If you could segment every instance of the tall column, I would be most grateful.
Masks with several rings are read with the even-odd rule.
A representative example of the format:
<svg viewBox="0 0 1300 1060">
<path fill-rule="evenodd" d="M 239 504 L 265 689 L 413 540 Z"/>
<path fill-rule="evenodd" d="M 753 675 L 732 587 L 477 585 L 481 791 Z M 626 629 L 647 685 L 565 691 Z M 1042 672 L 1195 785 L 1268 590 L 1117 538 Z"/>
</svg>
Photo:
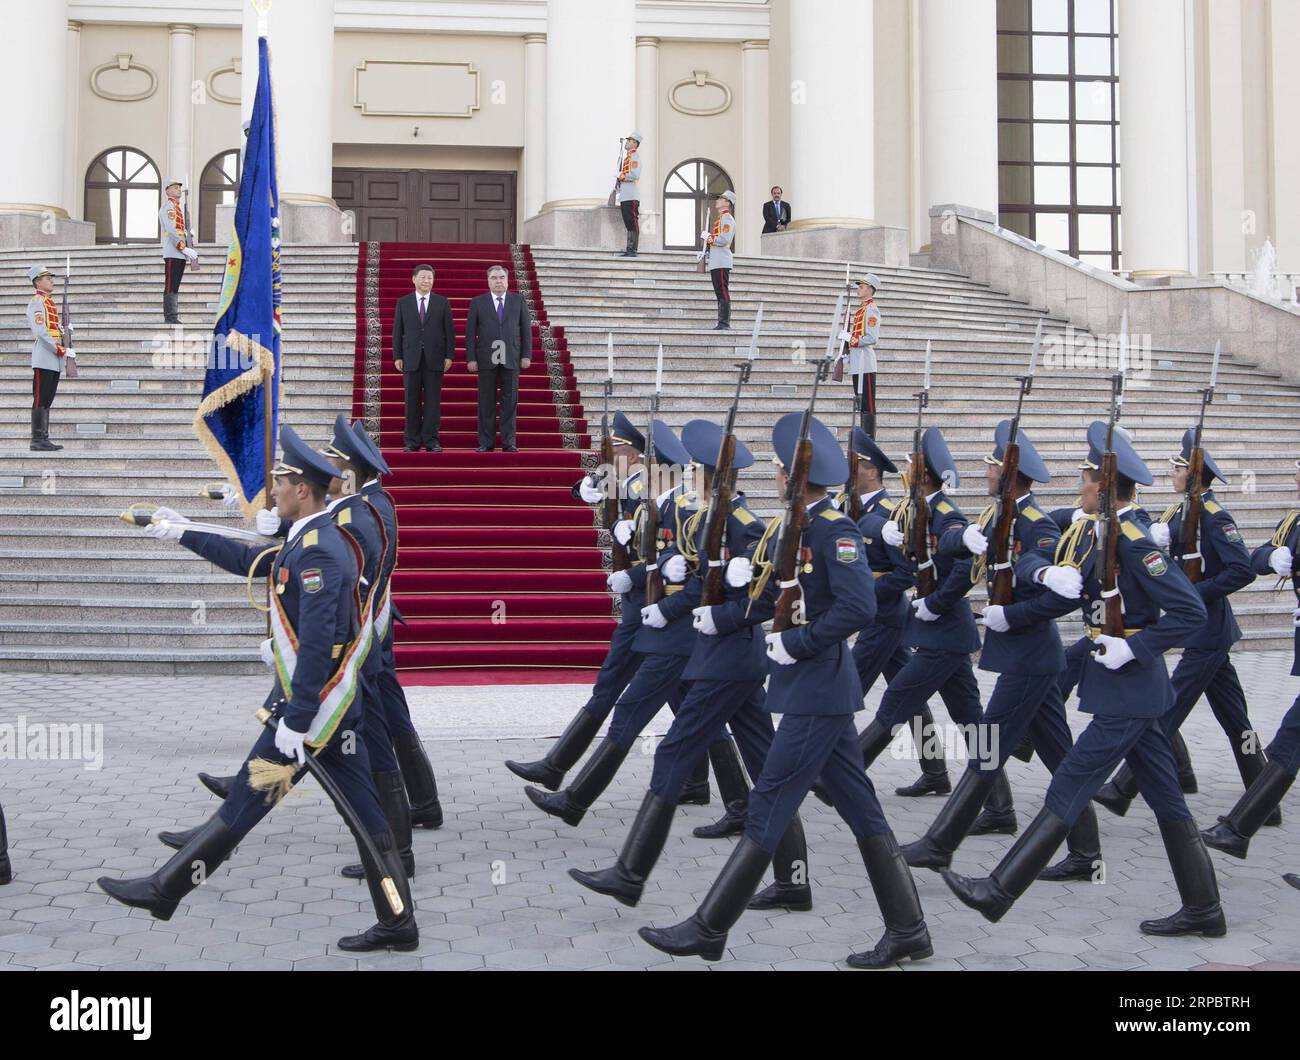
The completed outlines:
<svg viewBox="0 0 1300 1060">
<path fill-rule="evenodd" d="M 539 211 L 546 200 L 547 153 L 546 148 L 546 34 L 529 34 L 524 37 L 525 51 L 525 120 L 523 165 L 524 171 L 524 217 L 530 217 Z"/>
<path fill-rule="evenodd" d="M 742 143 L 741 184 L 739 191 L 741 247 L 746 254 L 760 254 L 762 225 L 761 204 L 767 200 L 773 179 L 770 164 L 769 50 L 767 40 L 744 41 L 741 46 L 741 139 Z"/>
<path fill-rule="evenodd" d="M 655 37 L 636 37 L 636 129 L 643 137 L 639 151 L 641 166 L 640 192 L 641 196 L 640 213 L 643 245 L 647 249 L 662 249 L 663 244 L 661 200 L 661 179 L 658 166 L 659 39 Z"/>
<path fill-rule="evenodd" d="M 1187 129 L 1188 99 L 1185 0 L 1122 0 L 1118 3 L 1119 71 L 1122 112 L 1120 125 L 1123 244 L 1123 266 L 1137 281 L 1189 275 L 1189 175 Z"/>
<path fill-rule="evenodd" d="M 791 90 L 790 133 L 790 186 L 785 189 L 798 213 L 789 229 L 793 230 L 815 227 L 866 227 L 874 224 L 874 169 L 873 164 L 874 102 L 874 16 L 872 0 L 820 0 L 816 3 L 801 4 L 790 14 L 789 39 Z"/>
<path fill-rule="evenodd" d="M 64 191 L 62 205 L 70 217 L 80 219 L 84 212 L 84 202 L 82 194 L 82 178 L 79 161 L 79 83 L 81 22 L 73 20 L 67 22 L 65 56 L 64 163 Z"/>
<path fill-rule="evenodd" d="M 1207 49 L 1207 70 L 1211 91 L 1207 92 L 1209 185 L 1212 190 L 1213 204 L 1208 216 L 1212 251 L 1208 266 L 1211 271 L 1245 272 L 1248 267 L 1246 226 L 1243 222 L 1246 209 L 1245 139 L 1243 129 L 1245 98 L 1243 71 L 1243 44 L 1241 0 L 1216 0 L 1206 7 Z"/>
<path fill-rule="evenodd" d="M 1295 46 L 1300 37 L 1300 11 L 1295 3 L 1284 3 L 1275 0 L 1270 6 L 1268 31 L 1271 53 L 1271 126 L 1270 130 L 1272 169 L 1269 182 L 1273 207 L 1274 227 L 1278 272 L 1300 273 L 1300 204 L 1297 200 L 1296 185 L 1300 167 L 1300 146 L 1295 129 L 1295 116 L 1300 110 L 1300 66 L 1296 62 Z"/>
<path fill-rule="evenodd" d="M 5 61 L 0 64 L 0 98 L 6 102 L 0 110 L 0 142 L 5 146 L 0 167 L 0 246 L 13 247 L 49 245 L 86 241 L 87 231 L 93 237 L 94 226 L 70 221 L 65 206 L 65 134 L 58 126 L 65 120 L 67 93 L 67 0 L 52 0 L 34 5 L 23 0 L 0 0 L 0 19 L 7 28 Z"/>
<path fill-rule="evenodd" d="M 921 185 L 925 209 L 942 204 L 958 204 L 992 212 L 996 216 L 998 209 L 998 130 L 996 8 L 994 0 L 919 0 L 920 37 Z"/>
<path fill-rule="evenodd" d="M 178 24 L 169 26 L 169 59 L 167 149 L 166 171 L 163 175 L 164 180 L 178 178 L 193 182 L 198 175 L 192 173 L 194 113 L 193 108 L 193 87 L 195 64 L 195 26 Z"/>
</svg>

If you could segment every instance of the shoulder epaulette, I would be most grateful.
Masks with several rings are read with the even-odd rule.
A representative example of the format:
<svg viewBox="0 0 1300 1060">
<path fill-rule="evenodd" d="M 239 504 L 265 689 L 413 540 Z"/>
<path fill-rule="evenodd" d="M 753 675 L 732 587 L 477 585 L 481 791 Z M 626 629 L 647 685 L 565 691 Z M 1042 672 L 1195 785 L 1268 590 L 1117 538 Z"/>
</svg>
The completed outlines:
<svg viewBox="0 0 1300 1060">
<path fill-rule="evenodd" d="M 1168 506 L 1158 521 L 1166 524 L 1170 523 L 1173 517 L 1181 509 L 1181 503 L 1175 503 Z"/>
<path fill-rule="evenodd" d="M 828 507 L 819 513 L 820 517 L 832 521 L 843 519 L 847 519 L 846 515 L 837 509 Z"/>
<path fill-rule="evenodd" d="M 306 532 L 303 536 L 303 549 L 315 547 L 319 544 L 319 538 L 318 531 L 314 529 Z"/>
<path fill-rule="evenodd" d="M 1121 529 L 1125 536 L 1131 540 L 1136 541 L 1143 541 L 1147 536 L 1143 529 L 1135 522 L 1125 519 L 1121 520 Z"/>
<path fill-rule="evenodd" d="M 754 516 L 744 507 L 738 507 L 733 510 L 733 517 L 743 525 L 747 525 L 756 521 Z"/>
<path fill-rule="evenodd" d="M 344 526 L 350 525 L 352 522 L 352 511 L 348 508 L 344 508 L 339 511 L 337 521 L 339 525 Z"/>
<path fill-rule="evenodd" d="M 896 506 L 896 502 L 887 498 L 882 498 L 878 503 L 879 506 L 891 511 L 895 510 Z"/>
<path fill-rule="evenodd" d="M 1032 505 L 1026 505 L 1022 511 L 1022 514 L 1031 519 L 1037 521 L 1047 518 L 1043 512 Z"/>
<path fill-rule="evenodd" d="M 1208 499 L 1204 501 L 1204 510 L 1212 514 L 1217 514 L 1223 511 L 1223 507 L 1215 501 Z"/>
<path fill-rule="evenodd" d="M 936 510 L 941 513 L 946 514 L 955 511 L 953 507 L 948 501 L 940 500 L 936 506 Z"/>
</svg>

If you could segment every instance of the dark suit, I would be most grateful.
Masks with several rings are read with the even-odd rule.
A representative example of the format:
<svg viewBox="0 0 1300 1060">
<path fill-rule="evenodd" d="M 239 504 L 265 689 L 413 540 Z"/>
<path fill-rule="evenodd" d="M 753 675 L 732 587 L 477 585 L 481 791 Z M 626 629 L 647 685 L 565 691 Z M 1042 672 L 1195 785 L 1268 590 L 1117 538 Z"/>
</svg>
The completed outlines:
<svg viewBox="0 0 1300 1060">
<path fill-rule="evenodd" d="M 478 440 L 480 448 L 491 448 L 494 444 L 497 427 L 497 394 L 500 390 L 500 431 L 503 447 L 515 445 L 519 374 L 522 360 L 532 355 L 532 327 L 530 315 L 524 299 L 514 291 L 503 294 L 503 311 L 499 319 L 495 296 L 489 292 L 475 297 L 470 303 L 465 334 L 466 358 L 477 363 L 478 389 Z"/>
<path fill-rule="evenodd" d="M 395 308 L 392 337 L 393 359 L 402 361 L 405 402 L 404 444 L 408 448 L 431 445 L 439 440 L 441 390 L 445 363 L 453 357 L 455 348 L 453 320 L 449 300 L 433 292 L 428 295 L 424 321 L 420 320 L 418 294 L 413 292 L 398 300 Z"/>
<path fill-rule="evenodd" d="M 789 203 L 784 200 L 778 203 L 770 200 L 763 205 L 764 226 L 762 232 L 767 233 L 777 231 L 777 225 L 782 224 L 788 226 L 791 220 L 791 209 Z"/>
</svg>

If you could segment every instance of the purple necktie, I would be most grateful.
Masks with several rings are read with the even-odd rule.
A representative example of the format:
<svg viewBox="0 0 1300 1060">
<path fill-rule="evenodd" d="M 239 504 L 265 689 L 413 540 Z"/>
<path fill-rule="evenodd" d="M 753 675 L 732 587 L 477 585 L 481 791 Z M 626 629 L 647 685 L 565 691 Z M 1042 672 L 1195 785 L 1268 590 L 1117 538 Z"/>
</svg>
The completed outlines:
<svg viewBox="0 0 1300 1060">
<path fill-rule="evenodd" d="M 504 318 L 504 306 L 502 297 L 498 296 L 497 301 L 497 310 L 499 323 L 502 323 Z"/>
<path fill-rule="evenodd" d="M 422 296 L 419 300 L 419 314 L 422 324 L 425 320 L 426 316 L 426 305 L 425 298 Z"/>
</svg>

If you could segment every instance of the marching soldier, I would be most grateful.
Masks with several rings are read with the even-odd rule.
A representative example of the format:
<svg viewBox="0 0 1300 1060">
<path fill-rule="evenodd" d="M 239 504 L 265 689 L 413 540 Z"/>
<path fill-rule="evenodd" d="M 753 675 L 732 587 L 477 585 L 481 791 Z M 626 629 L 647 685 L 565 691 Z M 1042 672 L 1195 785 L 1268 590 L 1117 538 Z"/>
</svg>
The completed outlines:
<svg viewBox="0 0 1300 1060">
<path fill-rule="evenodd" d="M 847 958 L 853 967 L 881 968 L 907 957 L 917 961 L 933 954 L 915 885 L 862 765 L 852 715 L 862 708 L 862 695 L 846 639 L 870 620 L 875 606 L 871 575 L 857 526 L 833 506 L 825 488 L 844 482 L 848 472 L 844 454 L 831 431 L 813 417 L 810 424 L 812 458 L 805 491 L 806 515 L 798 579 L 803 601 L 804 623 L 766 637 L 770 679 L 766 708 L 784 715 L 752 791 L 744 834 L 698 910 L 686 921 L 665 929 L 642 927 L 638 933 L 650 945 L 672 955 L 721 959 L 729 932 L 750 902 L 780 841 L 794 821 L 797 809 L 820 774 L 837 810 L 855 836 L 887 930 L 873 950 Z M 777 518 L 756 548 L 756 565 L 761 572 L 751 591 L 753 617 L 763 621 L 774 614 L 778 586 L 771 576 L 775 557 Z M 781 416 L 772 431 L 779 493 L 783 493 L 799 439 L 801 414 Z"/>
<path fill-rule="evenodd" d="M 182 278 L 187 265 L 197 266 L 198 254 L 192 245 L 194 241 L 191 233 L 187 228 L 181 197 L 185 187 L 180 179 L 171 179 L 165 189 L 166 198 L 159 211 L 159 222 L 164 269 L 164 294 L 163 299 L 164 319 L 166 323 L 180 324 L 178 294 Z"/>
<path fill-rule="evenodd" d="M 181 900 L 228 858 L 238 844 L 302 775 L 296 765 L 311 753 L 336 782 L 379 853 L 382 863 L 375 863 L 357 837 L 379 923 L 361 934 L 340 939 L 339 948 L 356 953 L 388 948 L 409 951 L 419 944 L 407 879 L 373 781 L 366 740 L 343 739 L 361 725 L 361 704 L 357 696 L 360 669 L 374 632 L 358 616 L 359 550 L 337 527 L 325 507 L 326 490 L 337 470 L 286 426 L 281 429 L 282 460 L 273 470 L 278 512 L 290 525 L 285 544 L 267 549 L 238 543 L 219 535 L 185 530 L 172 511 L 160 508 L 146 532 L 160 540 L 174 540 L 231 573 L 252 578 L 268 576 L 276 591 L 271 594 L 274 664 L 285 699 L 277 704 L 278 726 L 262 730 L 220 809 L 166 864 L 150 876 L 124 880 L 101 877 L 97 884 L 118 902 L 148 910 L 157 919 L 169 920 Z M 383 887 L 391 880 L 401 912 L 395 912 Z"/>
<path fill-rule="evenodd" d="M 1218 825 L 1201 834 L 1209 846 L 1239 858 L 1246 858 L 1250 838 L 1277 812 L 1283 797 L 1293 784 L 1300 769 L 1300 696 L 1296 697 L 1266 751 L 1266 761 L 1262 770 L 1227 816 L 1220 817 Z M 1270 539 L 1251 554 L 1254 573 L 1291 581 L 1300 605 L 1300 579 L 1297 575 L 1296 557 L 1300 552 L 1300 509 L 1283 516 Z M 1292 676 L 1300 676 L 1300 606 L 1294 610 L 1295 636 Z M 1300 874 L 1285 874 L 1284 880 L 1300 889 Z M 1300 492 L 1300 464 L 1297 460 L 1296 487 Z"/>
<path fill-rule="evenodd" d="M 876 432 L 876 375 L 877 371 L 876 348 L 879 339 L 880 311 L 873 298 L 880 287 L 880 281 L 876 274 L 868 272 L 856 281 L 859 303 L 850 322 L 849 329 L 839 335 L 849 350 L 849 371 L 860 411 L 862 430 L 872 438 Z"/>
<path fill-rule="evenodd" d="M 624 141 L 625 152 L 617 179 L 618 200 L 627 235 L 627 246 L 620 256 L 637 256 L 639 237 L 639 205 L 640 201 L 639 184 L 641 172 L 641 164 L 638 151 L 641 140 L 640 132 L 633 132 Z"/>
<path fill-rule="evenodd" d="M 1221 936 L 1227 933 L 1213 866 L 1179 786 L 1173 756 L 1159 720 L 1173 704 L 1173 691 L 1162 653 L 1189 640 L 1206 621 L 1206 608 L 1181 569 L 1170 562 L 1132 512 L 1137 484 L 1151 484 L 1152 475 L 1127 439 L 1117 433 L 1112 440 L 1118 466 L 1118 509 L 1110 516 L 1118 521 L 1117 586 L 1125 608 L 1123 637 L 1106 635 L 1099 629 L 1103 597 L 1094 519 L 1081 520 L 1060 539 L 1056 563 L 1079 568 L 1084 584 L 1081 602 L 1096 649 L 1084 667 L 1079 687 L 1080 709 L 1094 716 L 1053 775 L 1042 809 L 988 878 L 971 879 L 943 869 L 943 879 L 961 901 L 996 923 L 1046 866 L 1110 769 L 1123 758 L 1133 766 L 1140 792 L 1154 810 L 1181 901 L 1181 909 L 1168 917 L 1141 922 L 1143 934 Z M 1107 425 L 1097 420 L 1088 430 L 1090 452 L 1082 467 L 1082 506 L 1090 517 L 1099 511 Z"/>
<path fill-rule="evenodd" d="M 733 261 L 732 246 L 735 234 L 735 222 L 733 214 L 736 198 L 735 192 L 727 190 L 714 202 L 717 215 L 711 229 L 705 237 L 707 268 L 710 273 L 718 308 L 718 321 L 714 330 L 729 330 L 731 308 L 730 277 Z"/>
<path fill-rule="evenodd" d="M 1228 596 L 1254 582 L 1251 558 L 1231 514 L 1217 500 L 1212 489 L 1214 480 L 1227 481 L 1209 452 L 1205 451 L 1197 545 L 1204 578 L 1193 584 L 1207 607 L 1208 621 L 1198 634 L 1187 643 L 1172 675 L 1175 698 L 1171 711 L 1160 723 L 1171 741 L 1202 694 L 1225 732 L 1245 788 L 1249 788 L 1263 770 L 1263 742 L 1250 723 L 1244 691 L 1230 657 L 1231 646 L 1242 637 Z M 1149 529 L 1152 538 L 1180 567 L 1188 557 L 1184 553 L 1181 504 L 1174 504 Z M 1123 817 L 1137 792 L 1131 769 L 1122 765 L 1114 778 L 1098 792 L 1095 801 Z M 1191 428 L 1183 435 L 1181 452 L 1170 458 L 1172 485 L 1179 494 L 1186 490 L 1195 431 Z M 1274 808 L 1265 824 L 1281 825 L 1281 811 Z"/>
<path fill-rule="evenodd" d="M 1038 507 L 1032 492 L 1035 483 L 1050 482 L 1051 474 L 1023 429 L 1018 434 L 1019 460 L 1015 502 L 1017 511 L 1010 544 L 1014 565 L 1014 603 L 1005 606 L 989 604 L 984 611 L 985 633 L 979 668 L 999 675 L 980 722 L 995 758 L 982 760 L 972 755 L 956 788 L 922 839 L 902 847 L 910 866 L 943 869 L 979 817 L 984 802 L 1005 763 L 1027 732 L 1048 770 L 1054 770 L 1067 755 L 1073 742 L 1055 682 L 1065 663 L 1063 647 L 1053 619 L 1077 609 L 1083 581 L 1077 570 L 1053 563 L 1061 531 Z M 1080 815 L 1069 836 L 1069 858 L 1041 877 L 1055 880 L 1090 879 L 1101 856 L 1096 816 L 1089 806 Z M 940 547 L 974 557 L 972 580 L 984 573 L 991 589 L 995 573 L 985 532 L 997 510 L 990 504 L 976 526 L 969 526 L 959 535 L 948 535 Z M 992 452 L 985 457 L 988 495 L 998 496 L 1011 422 L 1005 419 L 996 427 Z M 996 819 L 985 819 L 985 830 L 999 823 Z"/>
<path fill-rule="evenodd" d="M 45 452 L 62 450 L 62 446 L 51 442 L 49 436 L 49 415 L 62 373 L 66 371 L 67 358 L 75 358 L 75 352 L 67 347 L 71 340 L 71 327 L 60 322 L 58 307 L 52 295 L 54 287 L 54 274 L 44 267 L 34 266 L 28 269 L 29 279 L 35 289 L 26 309 L 26 319 L 32 336 L 33 402 L 31 414 L 31 431 L 30 450 Z"/>
</svg>

